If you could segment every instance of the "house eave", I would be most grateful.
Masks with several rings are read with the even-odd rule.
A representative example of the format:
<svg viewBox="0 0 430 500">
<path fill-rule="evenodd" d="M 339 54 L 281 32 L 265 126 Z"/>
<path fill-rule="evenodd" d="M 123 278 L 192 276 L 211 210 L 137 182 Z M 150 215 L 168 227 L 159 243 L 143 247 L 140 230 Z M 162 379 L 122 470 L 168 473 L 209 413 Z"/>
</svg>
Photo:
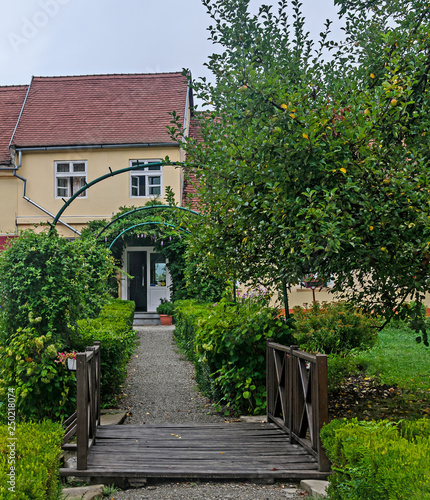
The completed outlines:
<svg viewBox="0 0 430 500">
<path fill-rule="evenodd" d="M 102 144 L 94 145 L 90 144 L 86 145 L 66 145 L 44 146 L 16 146 L 16 151 L 28 152 L 47 151 L 74 150 L 112 149 L 127 148 L 155 148 L 180 147 L 180 143 L 129 143 L 127 144 Z"/>
</svg>

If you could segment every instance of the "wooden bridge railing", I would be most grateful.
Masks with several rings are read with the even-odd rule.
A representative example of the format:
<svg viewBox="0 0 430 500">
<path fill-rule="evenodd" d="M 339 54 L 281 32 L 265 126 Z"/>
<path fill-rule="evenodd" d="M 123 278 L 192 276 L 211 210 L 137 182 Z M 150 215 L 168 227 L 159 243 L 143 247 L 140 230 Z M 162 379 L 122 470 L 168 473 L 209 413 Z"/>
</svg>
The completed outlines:
<svg viewBox="0 0 430 500">
<path fill-rule="evenodd" d="M 64 422 L 65 434 L 63 441 L 63 449 L 68 450 L 76 450 L 77 454 L 77 470 L 85 470 L 87 467 L 87 459 L 89 450 L 95 444 L 97 428 L 100 424 L 100 342 L 94 342 L 93 346 L 87 347 L 86 352 L 76 354 L 77 411 Z M 77 444 L 65 444 L 75 433 L 77 437 Z"/>
<path fill-rule="evenodd" d="M 309 451 L 318 461 L 319 472 L 330 472 L 330 463 L 321 444 L 320 431 L 324 423 L 328 423 L 328 397 L 327 356 L 320 354 L 314 355 L 298 350 L 298 346 L 283 346 L 268 339 L 266 356 L 267 370 L 266 382 L 267 388 L 267 421 L 274 423 L 284 430 L 289 433 L 290 442 L 299 444 Z"/>
</svg>

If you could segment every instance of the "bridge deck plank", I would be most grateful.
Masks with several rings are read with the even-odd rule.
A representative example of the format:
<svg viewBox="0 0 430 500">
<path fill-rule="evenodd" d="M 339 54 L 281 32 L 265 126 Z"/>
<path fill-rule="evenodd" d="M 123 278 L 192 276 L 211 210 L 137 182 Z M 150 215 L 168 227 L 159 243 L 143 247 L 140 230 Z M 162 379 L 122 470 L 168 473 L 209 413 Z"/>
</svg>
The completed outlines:
<svg viewBox="0 0 430 500">
<path fill-rule="evenodd" d="M 149 478 L 247 479 L 317 479 L 326 478 L 328 474 L 319 472 L 317 462 L 314 457 L 299 446 L 290 444 L 287 435 L 272 423 L 227 423 L 226 424 L 128 425 L 100 426 L 97 431 L 97 441 L 88 453 L 88 470 L 61 469 L 61 475 L 65 476 Z"/>
</svg>

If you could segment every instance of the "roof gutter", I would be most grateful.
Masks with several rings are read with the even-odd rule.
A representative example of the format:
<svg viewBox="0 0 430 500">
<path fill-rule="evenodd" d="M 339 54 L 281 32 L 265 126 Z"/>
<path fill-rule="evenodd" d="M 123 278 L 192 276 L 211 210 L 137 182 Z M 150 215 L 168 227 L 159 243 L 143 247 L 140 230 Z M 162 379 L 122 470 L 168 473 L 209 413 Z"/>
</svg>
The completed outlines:
<svg viewBox="0 0 430 500">
<path fill-rule="evenodd" d="M 161 147 L 178 147 L 180 143 L 137 143 L 135 144 L 115 144 L 83 145 L 70 145 L 48 146 L 42 146 L 16 147 L 17 151 L 31 152 L 44 151 L 75 150 L 81 150 L 104 149 L 132 148 L 134 147 L 138 148 Z"/>
</svg>

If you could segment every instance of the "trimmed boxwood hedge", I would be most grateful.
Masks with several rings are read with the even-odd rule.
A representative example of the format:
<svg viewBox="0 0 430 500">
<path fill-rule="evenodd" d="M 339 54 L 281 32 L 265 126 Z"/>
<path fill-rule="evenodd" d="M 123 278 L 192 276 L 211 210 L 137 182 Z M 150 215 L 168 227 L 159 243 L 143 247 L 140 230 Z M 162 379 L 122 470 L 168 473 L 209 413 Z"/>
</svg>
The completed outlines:
<svg viewBox="0 0 430 500">
<path fill-rule="evenodd" d="M 28 423 L 16 424 L 16 426 L 0 425 L 0 500 L 58 500 L 61 489 L 61 484 L 59 478 L 59 470 L 63 430 L 60 424 L 49 421 L 38 423 Z"/>
<path fill-rule="evenodd" d="M 232 303 L 222 299 L 218 304 L 204 304 L 190 300 L 175 302 L 175 337 L 179 346 L 195 366 L 197 383 L 204 394 L 213 400 L 231 409 L 233 413 L 246 412 L 260 414 L 265 412 L 266 402 L 266 363 L 265 356 L 267 339 L 271 338 L 280 343 L 289 344 L 292 339 L 290 323 L 279 317 L 278 311 L 257 302 Z"/>
<path fill-rule="evenodd" d="M 353 500 L 430 499 L 430 419 L 422 419 L 415 421 L 403 421 L 397 424 L 386 420 L 375 422 L 342 419 L 333 421 L 322 429 L 321 434 L 322 442 L 335 472 L 330 478 L 329 494 L 331 499 L 338 500 L 348 499 Z"/>
<path fill-rule="evenodd" d="M 78 332 L 71 341 L 73 349 L 79 351 L 85 350 L 87 346 L 91 346 L 96 341 L 101 341 L 101 397 L 102 407 L 114 405 L 121 390 L 121 385 L 125 379 L 127 372 L 127 365 L 136 345 L 136 335 L 133 329 L 133 323 L 135 306 L 134 302 L 114 298 L 110 303 L 103 307 L 98 317 L 94 319 L 86 319 L 78 321 Z"/>
</svg>

